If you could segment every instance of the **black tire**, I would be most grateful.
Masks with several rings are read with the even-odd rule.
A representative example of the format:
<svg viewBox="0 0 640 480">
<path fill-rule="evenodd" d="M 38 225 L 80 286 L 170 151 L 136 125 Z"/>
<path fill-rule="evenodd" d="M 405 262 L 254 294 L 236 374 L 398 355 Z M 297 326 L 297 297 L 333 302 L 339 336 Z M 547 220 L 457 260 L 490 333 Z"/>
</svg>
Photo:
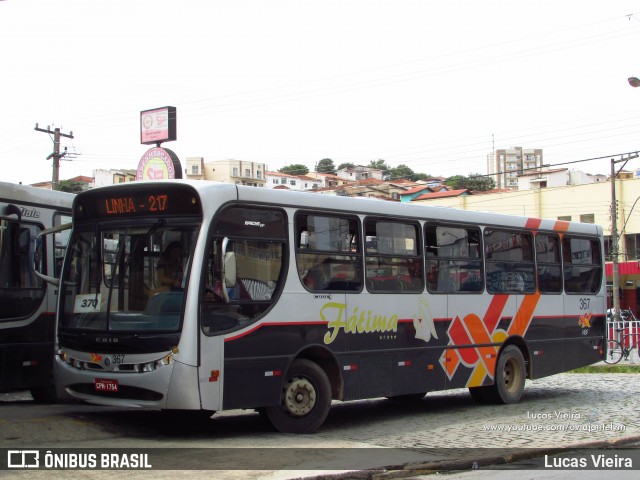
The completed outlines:
<svg viewBox="0 0 640 480">
<path fill-rule="evenodd" d="M 524 358 L 519 348 L 514 345 L 508 345 L 502 351 L 497 361 L 494 385 L 487 387 L 487 399 L 490 403 L 499 404 L 509 404 L 518 403 L 524 390 L 526 377 L 525 364 Z"/>
<path fill-rule="evenodd" d="M 468 389 L 471 396 L 476 403 L 481 404 L 486 404 L 490 403 L 490 394 L 491 386 L 481 386 L 477 387 L 469 387 Z"/>
<path fill-rule="evenodd" d="M 616 364 L 622 359 L 623 355 L 623 348 L 621 343 L 616 340 L 611 339 L 606 341 L 605 347 L 605 354 L 604 359 L 605 363 L 610 364 Z"/>
<path fill-rule="evenodd" d="M 325 372 L 316 364 L 308 360 L 300 359 L 293 362 L 288 372 L 282 388 L 281 405 L 266 407 L 266 413 L 269 420 L 274 427 L 281 432 L 298 434 L 311 433 L 321 426 L 328 414 L 331 403 L 331 385 Z"/>
<path fill-rule="evenodd" d="M 55 386 L 49 385 L 50 386 L 39 387 L 35 387 L 30 390 L 30 392 L 35 402 L 39 404 L 51 404 L 59 402 Z"/>
</svg>

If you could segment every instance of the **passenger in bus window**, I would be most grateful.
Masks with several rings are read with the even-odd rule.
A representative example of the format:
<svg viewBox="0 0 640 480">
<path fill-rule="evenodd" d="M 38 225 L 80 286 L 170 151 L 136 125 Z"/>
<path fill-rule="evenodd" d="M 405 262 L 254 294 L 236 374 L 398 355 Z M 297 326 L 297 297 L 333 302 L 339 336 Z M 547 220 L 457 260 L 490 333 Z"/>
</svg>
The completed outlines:
<svg viewBox="0 0 640 480">
<path fill-rule="evenodd" d="M 170 289 L 176 287 L 180 287 L 183 274 L 183 255 L 180 243 L 176 241 L 169 244 L 159 259 L 156 268 L 157 276 L 161 286 Z"/>
<path fill-rule="evenodd" d="M 418 291 L 424 288 L 422 277 L 422 261 L 415 259 L 411 259 L 407 261 L 407 270 L 409 279 L 405 287 L 405 290 L 414 291 Z"/>
<path fill-rule="evenodd" d="M 432 263 L 427 273 L 427 282 L 430 291 L 434 291 L 442 293 L 448 293 L 457 291 L 457 287 L 450 277 L 448 269 L 440 269 L 439 261 L 434 263 Z"/>
<path fill-rule="evenodd" d="M 331 277 L 330 266 L 326 258 L 324 261 L 311 267 L 303 279 L 304 285 L 310 290 L 322 290 L 326 289 Z"/>
</svg>

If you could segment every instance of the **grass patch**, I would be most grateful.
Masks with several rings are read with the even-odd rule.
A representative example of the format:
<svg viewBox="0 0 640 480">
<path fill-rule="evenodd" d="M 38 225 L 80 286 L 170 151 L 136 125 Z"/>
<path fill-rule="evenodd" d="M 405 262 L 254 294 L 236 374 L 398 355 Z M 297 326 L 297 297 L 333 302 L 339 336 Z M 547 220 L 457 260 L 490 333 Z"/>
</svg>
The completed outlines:
<svg viewBox="0 0 640 480">
<path fill-rule="evenodd" d="M 640 365 L 632 365 L 624 364 L 608 365 L 594 365 L 583 367 L 573 370 L 567 373 L 640 373 Z"/>
</svg>

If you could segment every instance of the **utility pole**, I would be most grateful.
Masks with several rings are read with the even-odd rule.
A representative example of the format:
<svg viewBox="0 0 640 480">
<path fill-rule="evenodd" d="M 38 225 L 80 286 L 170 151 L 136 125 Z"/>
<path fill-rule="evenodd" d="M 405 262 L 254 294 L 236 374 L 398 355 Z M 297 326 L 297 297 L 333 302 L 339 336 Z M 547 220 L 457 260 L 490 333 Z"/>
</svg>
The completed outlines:
<svg viewBox="0 0 640 480">
<path fill-rule="evenodd" d="M 54 151 L 46 158 L 49 159 L 53 158 L 52 168 L 53 166 L 52 179 L 52 189 L 57 191 L 59 180 L 60 159 L 67 154 L 66 147 L 64 152 L 60 154 L 60 137 L 64 137 L 72 139 L 74 138 L 72 130 L 69 134 L 61 133 L 60 128 L 56 127 L 52 132 L 49 125 L 46 130 L 38 127 L 38 123 L 36 123 L 34 130 L 50 134 L 53 134 Z"/>
<path fill-rule="evenodd" d="M 613 318 L 616 323 L 621 320 L 620 314 L 619 267 L 619 237 L 617 227 L 617 220 L 618 214 L 617 209 L 616 186 L 616 178 L 629 160 L 639 157 L 638 153 L 633 155 L 629 154 L 626 159 L 623 157 L 618 160 L 611 158 L 611 217 L 612 221 L 611 232 L 612 275 L 612 296 Z M 615 164 L 624 162 L 616 174 Z"/>
</svg>

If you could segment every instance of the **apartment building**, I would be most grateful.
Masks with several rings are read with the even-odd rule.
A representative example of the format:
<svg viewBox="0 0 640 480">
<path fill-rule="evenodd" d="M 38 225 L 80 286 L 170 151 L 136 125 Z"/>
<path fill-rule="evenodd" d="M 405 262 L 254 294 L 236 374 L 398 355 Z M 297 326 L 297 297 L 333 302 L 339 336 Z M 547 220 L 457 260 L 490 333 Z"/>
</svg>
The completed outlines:
<svg viewBox="0 0 640 480">
<path fill-rule="evenodd" d="M 506 149 L 499 149 L 487 155 L 487 173 L 492 176 L 498 189 L 506 188 L 518 190 L 518 176 L 526 172 L 541 168 L 543 164 L 543 153 L 542 149 L 525 149 L 517 146 Z"/>
<path fill-rule="evenodd" d="M 233 159 L 205 162 L 203 157 L 186 157 L 186 178 L 188 179 L 217 181 L 241 185 L 260 187 L 266 186 L 265 173 L 268 167 L 264 163 Z"/>
</svg>

